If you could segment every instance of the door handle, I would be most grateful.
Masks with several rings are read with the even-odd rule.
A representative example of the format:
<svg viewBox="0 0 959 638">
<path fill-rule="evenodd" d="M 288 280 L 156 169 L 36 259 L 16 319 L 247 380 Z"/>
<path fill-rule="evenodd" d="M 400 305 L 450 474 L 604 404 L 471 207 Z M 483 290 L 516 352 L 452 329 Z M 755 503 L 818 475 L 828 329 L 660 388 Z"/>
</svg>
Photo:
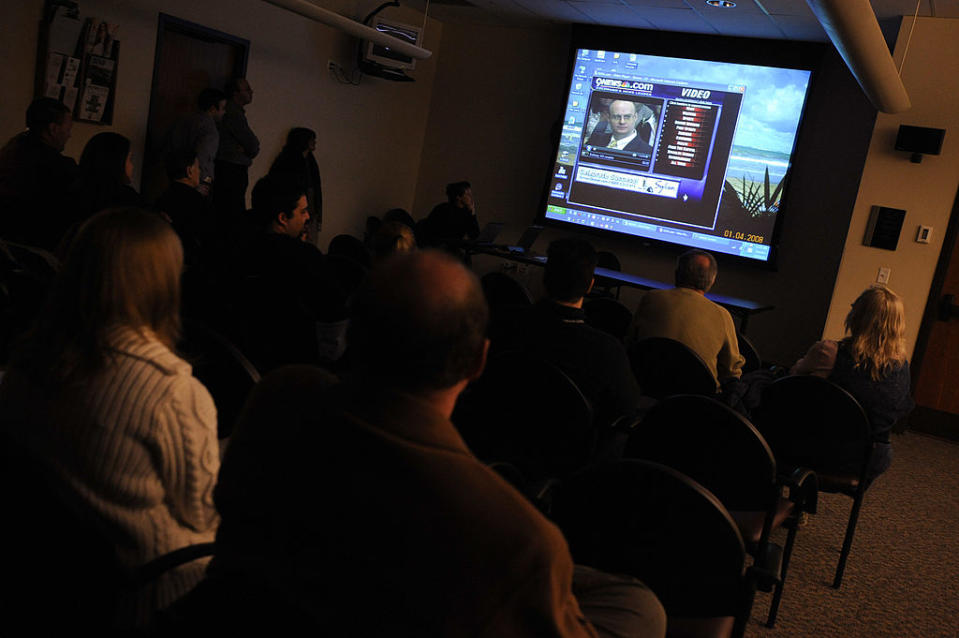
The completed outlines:
<svg viewBox="0 0 959 638">
<path fill-rule="evenodd" d="M 943 321 L 947 321 L 953 318 L 959 318 L 959 306 L 955 302 L 955 295 L 949 294 L 943 296 L 940 301 L 938 311 L 939 320 Z"/>
</svg>

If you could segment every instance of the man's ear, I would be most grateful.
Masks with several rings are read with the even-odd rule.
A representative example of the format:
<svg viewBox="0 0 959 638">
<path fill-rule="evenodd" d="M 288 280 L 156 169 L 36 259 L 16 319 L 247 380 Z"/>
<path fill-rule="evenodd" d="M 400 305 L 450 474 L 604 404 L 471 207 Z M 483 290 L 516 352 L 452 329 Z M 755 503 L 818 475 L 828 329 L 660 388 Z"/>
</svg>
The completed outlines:
<svg viewBox="0 0 959 638">
<path fill-rule="evenodd" d="M 479 378 L 485 369 L 490 345 L 490 341 L 487 337 L 484 341 L 479 354 L 474 371 L 469 375 L 469 381 L 473 381 Z"/>
<path fill-rule="evenodd" d="M 288 223 L 288 220 L 284 213 L 279 212 L 274 215 L 272 222 L 273 227 L 277 230 L 281 230 L 285 229 Z"/>
</svg>

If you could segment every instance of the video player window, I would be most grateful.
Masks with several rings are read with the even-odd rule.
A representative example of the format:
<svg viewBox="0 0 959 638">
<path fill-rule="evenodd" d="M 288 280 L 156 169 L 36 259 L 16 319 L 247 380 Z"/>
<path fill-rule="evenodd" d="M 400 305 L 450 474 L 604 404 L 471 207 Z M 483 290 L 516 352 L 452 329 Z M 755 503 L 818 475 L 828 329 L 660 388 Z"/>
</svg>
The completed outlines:
<svg viewBox="0 0 959 638">
<path fill-rule="evenodd" d="M 576 49 L 563 125 L 543 219 L 723 252 L 763 262 L 768 259 L 812 71 L 590 49 Z"/>
</svg>

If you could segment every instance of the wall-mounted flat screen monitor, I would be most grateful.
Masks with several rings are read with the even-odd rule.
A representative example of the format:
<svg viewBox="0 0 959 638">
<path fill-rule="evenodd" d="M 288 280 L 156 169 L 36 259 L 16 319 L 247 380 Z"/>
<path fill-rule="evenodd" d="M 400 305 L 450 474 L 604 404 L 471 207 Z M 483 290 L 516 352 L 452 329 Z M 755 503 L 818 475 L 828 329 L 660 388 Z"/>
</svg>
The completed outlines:
<svg viewBox="0 0 959 638">
<path fill-rule="evenodd" d="M 605 48 L 574 48 L 562 129 L 540 218 L 549 224 L 589 229 L 692 247 L 738 256 L 754 262 L 769 263 L 773 257 L 800 125 L 812 75 L 811 69 L 642 53 L 612 46 Z M 680 34 L 684 43 L 694 36 Z"/>
</svg>

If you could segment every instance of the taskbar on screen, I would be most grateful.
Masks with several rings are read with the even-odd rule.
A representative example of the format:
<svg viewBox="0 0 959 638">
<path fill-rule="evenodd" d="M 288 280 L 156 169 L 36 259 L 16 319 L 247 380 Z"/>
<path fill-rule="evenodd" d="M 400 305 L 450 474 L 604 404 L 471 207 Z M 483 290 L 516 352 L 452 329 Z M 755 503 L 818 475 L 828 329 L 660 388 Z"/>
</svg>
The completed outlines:
<svg viewBox="0 0 959 638">
<path fill-rule="evenodd" d="M 649 223 L 601 214 L 586 212 L 554 205 L 548 205 L 546 214 L 546 218 L 592 228 L 664 241 L 671 243 L 763 261 L 768 261 L 770 246 L 680 229 L 670 228 Z"/>
</svg>

